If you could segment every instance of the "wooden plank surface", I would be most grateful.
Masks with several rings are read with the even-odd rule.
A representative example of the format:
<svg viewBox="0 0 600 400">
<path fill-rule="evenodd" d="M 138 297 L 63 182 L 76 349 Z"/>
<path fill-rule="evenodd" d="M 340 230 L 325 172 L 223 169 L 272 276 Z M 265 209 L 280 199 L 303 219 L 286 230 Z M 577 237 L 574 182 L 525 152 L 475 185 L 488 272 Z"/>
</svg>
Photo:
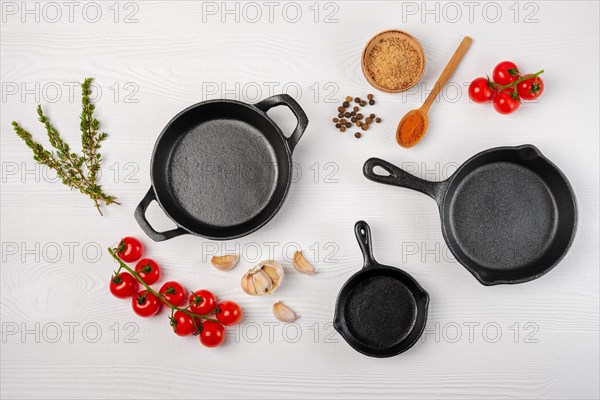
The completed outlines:
<svg viewBox="0 0 600 400">
<path fill-rule="evenodd" d="M 0 117 L 2 175 L 0 201 L 2 247 L 0 305 L 2 326 L 0 388 L 1 398 L 368 398 L 598 398 L 599 352 L 599 83 L 599 5 L 595 1 L 479 2 L 395 2 L 391 1 L 287 2 L 198 2 L 186 1 L 82 2 L 71 10 L 61 2 L 3 2 L 0 45 L 2 93 Z M 188 235 L 159 244 L 146 239 L 133 218 L 133 210 L 150 186 L 149 165 L 153 145 L 163 126 L 180 110 L 200 100 L 223 97 L 252 102 L 283 91 L 295 97 L 309 115 L 310 125 L 294 153 L 296 173 L 288 198 L 277 216 L 260 231 L 239 240 L 217 243 Z M 533 143 L 562 169 L 575 188 L 580 214 L 578 232 L 571 251 L 553 271 L 537 281 L 515 286 L 483 287 L 451 257 L 441 235 L 438 211 L 432 200 L 418 193 L 371 183 L 362 176 L 361 168 L 367 157 L 380 156 L 429 179 L 445 179 L 471 155 L 490 147 Z M 341 285 L 360 267 L 362 260 L 352 227 L 361 218 L 373 229 L 376 258 L 409 271 L 432 296 L 425 336 L 408 353 L 389 359 L 371 359 L 354 352 L 331 328 L 335 299 Z M 106 289 L 114 264 L 105 249 L 126 234 L 143 238 L 149 255 L 163 266 L 166 279 L 177 279 L 190 289 L 210 288 L 220 297 L 240 302 L 247 314 L 241 326 L 228 332 L 228 343 L 220 349 L 204 349 L 195 338 L 178 338 L 170 332 L 166 314 L 144 321 L 133 314 L 128 303 L 113 298 Z M 107 208 L 102 219 L 85 198 L 55 182 L 55 175 L 34 163 L 29 151 L 11 130 L 10 122 L 16 120 L 42 140 L 43 131 L 35 119 L 35 105 L 40 102 L 69 143 L 78 143 L 79 91 L 72 85 L 87 76 L 95 76 L 101 95 L 97 101 L 97 116 L 110 136 L 103 148 L 104 170 L 101 183 L 124 204 Z M 329 121 L 341 97 L 372 93 L 359 68 L 362 47 L 374 33 L 391 28 L 404 29 L 422 41 L 428 61 L 422 83 L 410 94 L 377 94 L 375 110 L 384 120 L 358 140 L 335 131 Z M 466 89 L 469 81 L 488 72 L 502 59 L 514 59 L 525 72 L 545 69 L 546 91 L 538 104 L 526 104 L 512 116 L 498 116 L 491 107 L 469 103 Z M 411 150 L 402 150 L 393 142 L 396 123 L 404 113 L 422 102 L 462 37 L 472 36 L 474 43 L 431 112 L 429 132 L 423 142 Z M 248 298 L 238 286 L 240 276 L 259 260 L 273 257 L 284 263 L 288 277 L 273 298 Z M 295 326 L 272 325 L 271 303 L 282 299 L 302 315 Z M 213 253 L 240 251 L 243 261 L 229 274 L 216 271 L 207 263 Z M 294 272 L 288 259 L 299 246 L 320 271 L 309 278 Z M 173 226 L 155 204 L 149 210 L 149 219 L 160 229 Z M 277 109 L 271 113 L 287 132 L 294 126 L 288 111 Z"/>
</svg>

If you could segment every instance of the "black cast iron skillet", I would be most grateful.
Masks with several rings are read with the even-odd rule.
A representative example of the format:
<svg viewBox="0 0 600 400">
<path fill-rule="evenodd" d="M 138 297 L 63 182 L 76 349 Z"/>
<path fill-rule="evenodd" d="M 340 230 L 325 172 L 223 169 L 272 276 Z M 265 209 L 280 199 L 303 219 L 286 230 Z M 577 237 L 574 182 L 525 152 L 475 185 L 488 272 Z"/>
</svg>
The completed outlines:
<svg viewBox="0 0 600 400">
<path fill-rule="evenodd" d="M 535 147 L 529 144 L 517 147 L 502 147 L 490 149 L 477 154 L 467 161 L 446 181 L 433 182 L 420 179 L 385 161 L 375 158 L 368 159 L 363 167 L 364 176 L 373 181 L 408 188 L 422 192 L 435 199 L 439 207 L 443 237 L 456 259 L 484 285 L 523 283 L 540 277 L 550 270 L 564 257 L 571 245 L 576 231 L 577 211 L 575 195 L 567 179 L 560 170 Z M 390 175 L 380 175 L 373 170 L 377 167 L 383 168 Z"/>
<path fill-rule="evenodd" d="M 344 285 L 338 295 L 334 319 L 334 327 L 355 350 L 372 357 L 390 357 L 401 353 L 413 346 L 422 334 L 426 323 L 429 299 L 428 293 L 407 273 L 397 268 L 379 264 L 373 258 L 370 227 L 365 221 L 358 221 L 355 225 L 355 234 L 364 257 L 364 264 L 361 270 L 353 275 Z"/>
<path fill-rule="evenodd" d="M 292 153 L 308 124 L 308 118 L 297 102 L 287 94 L 280 94 L 266 99 L 254 105 L 232 100 L 214 100 L 198 103 L 182 111 L 169 122 L 160 135 L 155 145 L 151 162 L 151 187 L 135 211 L 135 218 L 146 234 L 155 241 L 162 241 L 184 234 L 192 234 L 211 239 L 223 240 L 244 236 L 258 229 L 268 222 L 279 210 L 288 192 L 292 174 Z M 297 127 L 287 139 L 276 124 L 265 112 L 278 105 L 286 105 L 297 118 Z M 164 212 L 177 225 L 177 229 L 161 232 L 154 230 L 145 217 L 145 211 L 153 200 L 157 201 Z"/>
</svg>

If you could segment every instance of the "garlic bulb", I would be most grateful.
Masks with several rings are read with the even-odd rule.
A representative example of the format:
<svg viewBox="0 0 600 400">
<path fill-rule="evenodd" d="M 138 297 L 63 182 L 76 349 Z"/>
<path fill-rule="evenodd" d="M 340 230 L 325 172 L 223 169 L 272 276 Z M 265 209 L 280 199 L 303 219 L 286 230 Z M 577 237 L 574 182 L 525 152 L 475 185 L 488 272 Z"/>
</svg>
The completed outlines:
<svg viewBox="0 0 600 400">
<path fill-rule="evenodd" d="M 239 260 L 239 255 L 235 254 L 228 254 L 221 256 L 213 256 L 211 259 L 211 264 L 217 269 L 223 271 L 228 271 L 232 269 L 236 265 Z"/>
<path fill-rule="evenodd" d="M 265 261 L 261 261 L 258 265 L 251 269 L 242 277 L 241 282 L 242 289 L 249 295 L 255 296 L 259 296 L 273 293 L 280 285 L 284 277 L 284 270 L 280 263 L 272 260 Z"/>
<path fill-rule="evenodd" d="M 294 268 L 299 272 L 306 274 L 312 274 L 316 273 L 316 269 L 305 259 L 302 253 L 302 251 L 296 251 L 294 255 L 294 259 L 293 264 Z"/>
<path fill-rule="evenodd" d="M 289 323 L 293 322 L 300 317 L 296 313 L 279 300 L 273 306 L 273 313 L 277 320 L 282 322 Z"/>
</svg>

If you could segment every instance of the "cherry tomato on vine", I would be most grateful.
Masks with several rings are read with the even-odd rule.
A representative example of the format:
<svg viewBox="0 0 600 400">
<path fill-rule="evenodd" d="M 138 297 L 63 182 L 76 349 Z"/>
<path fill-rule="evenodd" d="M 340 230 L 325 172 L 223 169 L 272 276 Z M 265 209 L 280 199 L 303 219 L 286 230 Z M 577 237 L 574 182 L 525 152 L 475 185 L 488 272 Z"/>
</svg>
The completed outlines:
<svg viewBox="0 0 600 400">
<path fill-rule="evenodd" d="M 202 326 L 202 330 L 199 336 L 199 339 L 202 344 L 207 347 L 216 347 L 222 344 L 225 340 L 225 332 L 224 328 L 220 323 L 211 321 L 205 321 Z"/>
<path fill-rule="evenodd" d="M 232 301 L 224 301 L 219 303 L 215 312 L 215 315 L 217 319 L 222 325 L 227 326 L 233 325 L 238 323 L 242 318 L 243 314 L 242 310 L 238 304 Z"/>
<path fill-rule="evenodd" d="M 111 279 L 110 286 L 110 290 L 113 295 L 118 298 L 128 298 L 132 296 L 136 293 L 138 286 L 138 282 L 132 275 L 127 272 L 122 272 L 118 275 L 113 275 Z"/>
<path fill-rule="evenodd" d="M 178 307 L 183 304 L 186 298 L 186 291 L 180 283 L 173 281 L 169 281 L 164 284 L 160 289 L 159 293 L 162 294 L 163 298 L 167 301 L 174 306 Z"/>
<path fill-rule="evenodd" d="M 494 97 L 496 92 L 494 88 L 494 84 L 487 78 L 479 77 L 472 81 L 469 87 L 468 93 L 471 100 L 477 103 L 483 103 L 491 101 Z"/>
<path fill-rule="evenodd" d="M 153 260 L 148 258 L 144 258 L 139 260 L 135 267 L 135 271 L 137 272 L 140 277 L 146 284 L 151 285 L 158 281 L 160 277 L 160 268 L 158 264 Z"/>
<path fill-rule="evenodd" d="M 527 74 L 524 78 L 529 78 L 520 82 L 516 85 L 518 93 L 521 98 L 525 100 L 532 100 L 536 99 L 540 97 L 544 90 L 544 83 L 542 79 L 538 76 L 535 77 Z"/>
<path fill-rule="evenodd" d="M 175 333 L 180 336 L 188 336 L 197 332 L 198 328 L 201 328 L 202 323 L 200 318 L 196 318 L 192 319 L 192 317 L 185 313 L 181 311 L 176 311 L 172 317 L 170 317 L 170 323 Z"/>
<path fill-rule="evenodd" d="M 152 293 L 145 290 L 139 292 L 133 297 L 132 302 L 132 308 L 136 314 L 142 317 L 148 317 L 153 316 L 157 314 L 161 307 L 161 301 Z"/>
<path fill-rule="evenodd" d="M 216 298 L 210 291 L 202 289 L 194 292 L 190 295 L 189 300 L 190 309 L 194 314 L 204 315 L 209 313 L 215 309 L 216 305 Z"/>
<path fill-rule="evenodd" d="M 518 95 L 513 88 L 508 88 L 503 90 L 494 97 L 493 104 L 495 109 L 498 113 L 503 114 L 511 114 L 519 108 L 521 104 Z"/>
<path fill-rule="evenodd" d="M 143 251 L 143 246 L 140 241 L 133 237 L 127 237 L 123 238 L 119 243 L 117 247 L 117 255 L 125 262 L 132 262 L 136 261 L 141 258 Z"/>
<path fill-rule="evenodd" d="M 513 62 L 507 61 L 503 61 L 496 65 L 493 71 L 493 75 L 492 77 L 494 82 L 502 86 L 504 86 L 514 82 L 520 77 L 520 73 L 517 67 Z"/>
</svg>

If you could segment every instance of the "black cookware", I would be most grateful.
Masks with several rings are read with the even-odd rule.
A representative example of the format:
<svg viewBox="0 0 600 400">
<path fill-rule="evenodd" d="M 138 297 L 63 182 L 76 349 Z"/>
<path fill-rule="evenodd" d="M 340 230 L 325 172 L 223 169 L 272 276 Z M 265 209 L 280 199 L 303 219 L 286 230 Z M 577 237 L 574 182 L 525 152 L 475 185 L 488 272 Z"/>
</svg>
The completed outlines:
<svg viewBox="0 0 600 400">
<path fill-rule="evenodd" d="M 385 161 L 375 158 L 367 160 L 363 167 L 364 176 L 373 181 L 412 189 L 425 193 L 437 201 L 439 207 L 443 237 L 454 256 L 464 266 L 484 285 L 492 285 L 504 283 L 520 283 L 536 279 L 549 271 L 564 257 L 571 245 L 576 231 L 577 211 L 575 196 L 570 184 L 562 172 L 535 147 L 530 144 L 517 147 L 502 147 L 490 149 L 477 154 L 467 161 L 446 181 L 433 182 L 420 179 Z M 387 174 L 375 173 L 375 167 L 381 167 Z"/>
<path fill-rule="evenodd" d="M 413 346 L 422 334 L 426 323 L 429 299 L 428 293 L 407 273 L 397 268 L 379 264 L 374 258 L 372 252 L 371 232 L 368 224 L 362 220 L 355 224 L 355 233 L 364 258 L 364 264 L 361 270 L 353 275 L 343 286 L 338 296 L 334 319 L 334 327 L 355 350 L 372 357 L 390 357 L 401 353 Z"/>
<path fill-rule="evenodd" d="M 135 211 L 135 218 L 146 234 L 155 241 L 162 241 L 184 234 L 193 234 L 211 239 L 231 239 L 246 235 L 260 228 L 270 220 L 281 207 L 289 189 L 292 173 L 292 153 L 308 124 L 308 118 L 297 102 L 285 93 L 265 99 L 254 105 L 232 100 L 214 100 L 198 103 L 182 111 L 169 122 L 160 135 L 155 145 L 151 162 L 151 187 Z M 280 129 L 265 112 L 278 105 L 288 106 L 297 119 L 297 125 L 291 136 L 285 137 Z M 177 229 L 161 232 L 154 230 L 145 217 L 146 209 L 153 200 L 157 201 L 164 212 L 177 225 Z"/>
</svg>

